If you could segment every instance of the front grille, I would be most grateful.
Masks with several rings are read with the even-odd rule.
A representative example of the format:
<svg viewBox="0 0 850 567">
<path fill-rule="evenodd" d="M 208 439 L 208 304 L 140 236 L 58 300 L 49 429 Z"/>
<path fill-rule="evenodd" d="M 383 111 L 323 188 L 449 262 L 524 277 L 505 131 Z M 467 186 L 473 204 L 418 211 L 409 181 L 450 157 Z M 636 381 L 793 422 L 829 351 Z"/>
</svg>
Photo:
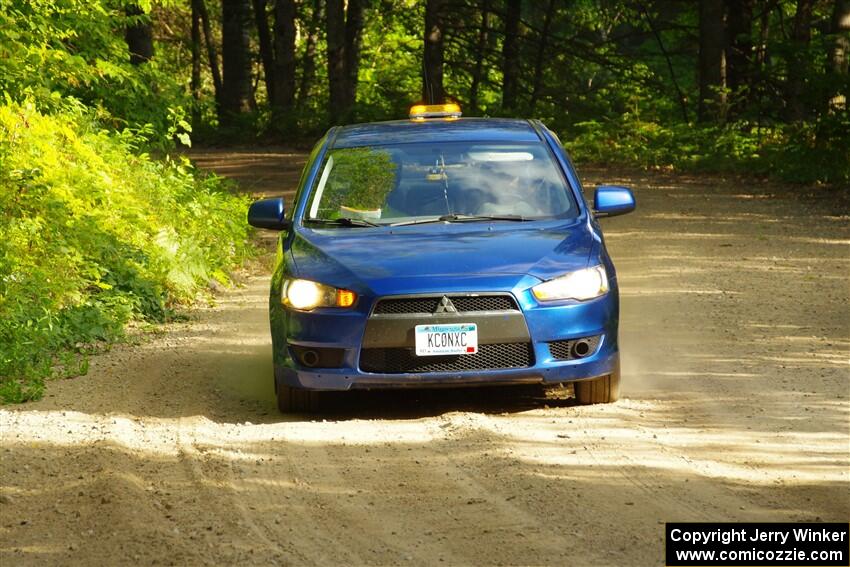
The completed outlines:
<svg viewBox="0 0 850 567">
<path fill-rule="evenodd" d="M 395 374 L 405 373 L 449 372 L 531 367 L 534 363 L 533 347 L 531 343 L 502 343 L 498 344 L 480 344 L 476 354 L 465 355 L 433 356 L 418 357 L 413 348 L 370 348 L 361 350 L 360 369 L 367 372 Z"/>
<path fill-rule="evenodd" d="M 461 297 L 449 297 L 458 312 L 497 311 L 517 310 L 516 304 L 512 298 L 508 296 L 465 296 Z"/>
<path fill-rule="evenodd" d="M 511 296 L 505 295 L 478 295 L 476 296 L 447 296 L 454 305 L 457 312 L 501 311 L 518 310 L 517 304 Z M 400 298 L 381 299 L 375 309 L 374 314 L 401 314 L 434 313 L 438 306 L 443 296 L 430 297 Z"/>
<path fill-rule="evenodd" d="M 573 360 L 587 357 L 593 355 L 598 348 L 601 339 L 601 335 L 586 337 L 577 339 L 556 341 L 548 343 L 552 357 L 559 360 Z M 585 356 L 577 356 L 574 352 L 575 343 L 582 339 L 588 342 L 589 350 Z"/>
<path fill-rule="evenodd" d="M 384 300 L 379 302 L 374 311 L 375 314 L 395 314 L 418 313 L 433 313 L 438 305 L 440 298 L 404 298 L 400 299 Z"/>
</svg>

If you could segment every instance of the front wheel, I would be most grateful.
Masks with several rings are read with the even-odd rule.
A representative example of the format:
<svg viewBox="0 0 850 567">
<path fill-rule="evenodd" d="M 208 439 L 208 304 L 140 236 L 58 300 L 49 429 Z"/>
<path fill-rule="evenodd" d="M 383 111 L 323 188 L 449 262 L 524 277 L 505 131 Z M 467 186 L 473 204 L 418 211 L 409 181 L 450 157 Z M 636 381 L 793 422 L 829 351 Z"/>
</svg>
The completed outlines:
<svg viewBox="0 0 850 567">
<path fill-rule="evenodd" d="M 293 387 L 283 384 L 278 383 L 276 386 L 277 401 L 280 412 L 285 413 L 309 413 L 319 411 L 322 392 Z"/>
<path fill-rule="evenodd" d="M 617 401 L 619 397 L 620 375 L 619 366 L 610 375 L 604 376 L 590 380 L 575 382 L 574 385 L 575 396 L 578 403 L 584 405 L 610 403 Z"/>
</svg>

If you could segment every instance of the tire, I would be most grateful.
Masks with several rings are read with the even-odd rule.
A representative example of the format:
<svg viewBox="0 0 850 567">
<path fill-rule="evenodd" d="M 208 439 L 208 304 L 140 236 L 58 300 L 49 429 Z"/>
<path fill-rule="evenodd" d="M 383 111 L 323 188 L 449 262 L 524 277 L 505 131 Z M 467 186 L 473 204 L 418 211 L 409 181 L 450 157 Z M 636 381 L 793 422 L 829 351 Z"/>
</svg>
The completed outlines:
<svg viewBox="0 0 850 567">
<path fill-rule="evenodd" d="M 310 413 L 319 411 L 322 392 L 297 388 L 278 383 L 276 386 L 276 393 L 279 411 L 283 413 Z"/>
<path fill-rule="evenodd" d="M 619 400 L 620 374 L 619 367 L 612 374 L 590 380 L 575 382 L 574 385 L 575 396 L 578 403 L 584 405 L 611 403 Z"/>
</svg>

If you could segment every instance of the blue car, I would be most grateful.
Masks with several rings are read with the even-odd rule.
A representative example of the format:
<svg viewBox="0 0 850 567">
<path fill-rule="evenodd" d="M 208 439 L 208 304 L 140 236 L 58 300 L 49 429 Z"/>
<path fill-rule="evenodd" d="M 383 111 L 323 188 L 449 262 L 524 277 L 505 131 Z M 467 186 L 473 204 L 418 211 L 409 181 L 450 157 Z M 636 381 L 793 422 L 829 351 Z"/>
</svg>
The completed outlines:
<svg viewBox="0 0 850 567">
<path fill-rule="evenodd" d="M 533 383 L 542 385 L 572 383 L 578 403 L 608 403 L 618 398 L 620 376 L 617 332 L 619 311 L 617 278 L 597 218 L 628 213 L 636 207 L 629 188 L 602 185 L 596 191 L 592 210 L 584 200 L 580 181 L 558 138 L 538 120 L 462 118 L 456 105 L 414 106 L 410 119 L 331 128 L 315 146 L 304 169 L 292 208 L 286 212 L 281 198 L 253 202 L 248 217 L 252 226 L 281 231 L 271 286 L 270 315 L 277 399 L 282 412 L 315 411 L 323 391 L 336 390 Z"/>
</svg>

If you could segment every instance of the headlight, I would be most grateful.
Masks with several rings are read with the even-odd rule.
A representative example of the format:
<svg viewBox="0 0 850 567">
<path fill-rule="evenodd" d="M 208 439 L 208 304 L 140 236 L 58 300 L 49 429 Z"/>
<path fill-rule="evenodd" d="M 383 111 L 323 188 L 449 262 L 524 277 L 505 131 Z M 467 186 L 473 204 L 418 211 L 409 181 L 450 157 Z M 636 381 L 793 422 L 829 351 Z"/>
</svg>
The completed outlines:
<svg viewBox="0 0 850 567">
<path fill-rule="evenodd" d="M 575 271 L 532 287 L 532 294 L 540 301 L 551 301 L 569 299 L 574 299 L 582 301 L 592 299 L 603 295 L 609 291 L 607 275 L 605 269 L 602 265 Z"/>
<path fill-rule="evenodd" d="M 346 308 L 350 307 L 355 303 L 357 296 L 355 292 L 345 289 L 341 289 L 307 280 L 301 279 L 286 279 L 283 284 L 282 291 L 282 302 L 295 309 L 308 311 L 320 307 L 335 307 Z"/>
</svg>

